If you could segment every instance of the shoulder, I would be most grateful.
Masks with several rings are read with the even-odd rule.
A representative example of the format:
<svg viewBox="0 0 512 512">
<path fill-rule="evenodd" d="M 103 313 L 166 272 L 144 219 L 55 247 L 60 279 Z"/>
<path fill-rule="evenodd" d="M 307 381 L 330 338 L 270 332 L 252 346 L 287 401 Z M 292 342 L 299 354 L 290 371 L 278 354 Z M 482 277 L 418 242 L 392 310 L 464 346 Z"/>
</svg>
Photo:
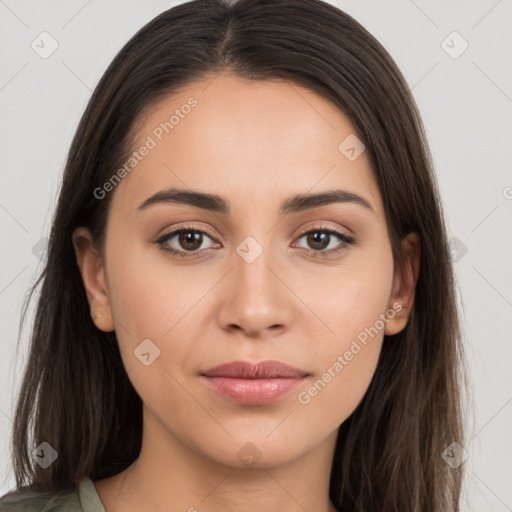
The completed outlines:
<svg viewBox="0 0 512 512">
<path fill-rule="evenodd" d="M 62 512 L 82 512 L 77 492 L 70 491 L 55 494 L 35 492 L 28 487 L 22 487 L 9 492 L 0 497 L 0 512 Z"/>
</svg>

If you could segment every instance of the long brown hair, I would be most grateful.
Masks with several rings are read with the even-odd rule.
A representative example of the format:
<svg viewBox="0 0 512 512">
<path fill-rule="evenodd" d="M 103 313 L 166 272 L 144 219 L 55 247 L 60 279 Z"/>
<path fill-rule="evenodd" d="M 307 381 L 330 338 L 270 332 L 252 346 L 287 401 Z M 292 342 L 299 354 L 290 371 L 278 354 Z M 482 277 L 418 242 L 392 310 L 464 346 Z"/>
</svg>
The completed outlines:
<svg viewBox="0 0 512 512">
<path fill-rule="evenodd" d="M 17 403 L 13 433 L 13 465 L 18 488 L 26 484 L 43 493 L 74 489 L 84 476 L 96 480 L 117 474 L 138 458 L 142 436 L 142 403 L 123 367 L 115 332 L 106 333 L 96 328 L 90 317 L 88 303 L 74 253 L 71 234 L 77 226 L 88 226 L 97 241 L 103 240 L 110 195 L 99 201 L 93 191 L 107 181 L 132 151 L 133 134 L 143 110 L 184 85 L 225 70 L 251 80 L 283 79 L 304 86 L 327 99 L 349 118 L 366 147 L 383 200 L 395 264 L 405 261 L 400 241 L 411 232 L 417 232 L 421 245 L 421 261 L 413 311 L 405 330 L 393 336 L 385 336 L 380 359 L 369 389 L 358 407 L 339 429 L 330 482 L 330 499 L 339 510 L 394 512 L 458 511 L 463 466 L 453 468 L 443 460 L 442 453 L 453 441 L 464 445 L 460 393 L 463 384 L 462 355 L 454 281 L 446 232 L 430 153 L 419 112 L 407 84 L 395 63 L 379 42 L 352 17 L 322 0 L 195 0 L 164 11 L 136 33 L 117 54 L 96 87 L 79 124 L 68 155 L 44 267 L 22 308 L 22 325 L 34 290 L 41 286 L 31 336 L 28 360 Z M 60 456 L 47 470 L 32 462 L 30 453 L 42 441 L 49 443 Z"/>
</svg>

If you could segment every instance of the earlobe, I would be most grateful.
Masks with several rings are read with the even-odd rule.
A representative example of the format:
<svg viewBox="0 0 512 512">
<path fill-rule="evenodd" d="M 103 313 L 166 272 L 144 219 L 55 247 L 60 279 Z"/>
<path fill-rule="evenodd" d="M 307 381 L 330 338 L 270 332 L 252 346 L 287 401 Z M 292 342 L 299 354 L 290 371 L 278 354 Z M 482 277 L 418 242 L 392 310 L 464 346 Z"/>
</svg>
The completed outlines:
<svg viewBox="0 0 512 512">
<path fill-rule="evenodd" d="M 93 238 L 89 230 L 84 227 L 78 227 L 73 232 L 72 237 L 77 263 L 79 268 L 89 304 L 91 317 L 98 329 L 107 332 L 114 330 L 114 326 L 105 274 L 104 264 L 101 255 L 95 246 Z"/>
<path fill-rule="evenodd" d="M 395 274 L 393 282 L 393 287 L 389 303 L 389 308 L 393 308 L 396 312 L 395 316 L 387 322 L 385 330 L 385 335 L 393 335 L 403 330 L 406 326 L 412 310 L 414 302 L 415 290 L 419 274 L 420 262 L 420 242 L 417 233 L 411 233 L 401 241 L 406 255 L 406 260 L 401 266 L 396 268 Z"/>
</svg>

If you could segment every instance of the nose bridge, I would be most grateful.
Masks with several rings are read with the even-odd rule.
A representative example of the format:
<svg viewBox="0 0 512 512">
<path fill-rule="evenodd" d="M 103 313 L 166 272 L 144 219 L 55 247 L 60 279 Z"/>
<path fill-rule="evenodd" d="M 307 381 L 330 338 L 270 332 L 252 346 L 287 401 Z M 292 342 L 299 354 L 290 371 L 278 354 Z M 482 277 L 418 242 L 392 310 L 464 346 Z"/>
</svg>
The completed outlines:
<svg viewBox="0 0 512 512">
<path fill-rule="evenodd" d="M 247 236 L 235 249 L 232 255 L 233 261 L 233 270 L 230 277 L 229 284 L 226 289 L 220 319 L 225 328 L 236 326 L 250 333 L 254 334 L 267 328 L 286 325 L 290 319 L 289 302 L 286 297 L 286 288 L 276 275 L 276 255 L 271 242 L 272 237 L 262 229 L 257 241 L 255 236 Z"/>
<path fill-rule="evenodd" d="M 233 258 L 234 272 L 237 280 L 244 285 L 251 285 L 254 287 L 263 287 L 272 284 L 272 273 L 270 269 L 275 266 L 276 258 L 276 249 L 274 241 L 275 230 L 269 230 L 269 224 L 272 220 L 268 216 L 264 219 L 260 212 L 254 210 L 251 212 L 247 212 L 244 217 L 243 223 L 239 226 L 241 229 L 239 233 L 243 233 L 242 229 L 245 230 L 245 235 L 234 248 Z"/>
<path fill-rule="evenodd" d="M 269 291 L 272 286 L 271 278 L 273 262 L 274 258 L 270 241 L 270 237 L 266 237 L 263 243 L 258 242 L 254 237 L 248 235 L 236 248 L 236 254 L 233 255 L 234 261 L 235 280 L 239 289 L 244 288 L 244 292 L 246 296 L 250 295 L 251 289 L 259 293 Z"/>
<path fill-rule="evenodd" d="M 278 292 L 275 290 L 277 283 L 272 271 L 273 263 L 275 259 L 273 253 L 270 241 L 271 237 L 267 236 L 262 240 L 260 235 L 260 243 L 253 236 L 248 236 L 236 247 L 236 254 L 233 255 L 234 261 L 234 277 L 236 292 L 239 295 L 237 300 L 250 304 L 254 307 L 258 304 L 262 311 L 268 307 Z"/>
</svg>

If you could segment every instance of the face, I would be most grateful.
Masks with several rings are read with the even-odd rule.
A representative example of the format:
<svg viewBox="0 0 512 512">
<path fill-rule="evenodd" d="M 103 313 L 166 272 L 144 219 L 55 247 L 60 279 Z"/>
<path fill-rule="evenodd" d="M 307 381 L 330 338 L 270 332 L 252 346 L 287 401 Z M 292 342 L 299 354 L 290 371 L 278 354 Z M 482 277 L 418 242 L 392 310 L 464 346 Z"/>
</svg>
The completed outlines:
<svg viewBox="0 0 512 512">
<path fill-rule="evenodd" d="M 396 275 L 381 197 L 365 150 L 360 154 L 355 130 L 347 118 L 328 101 L 303 87 L 283 82 L 254 82 L 223 75 L 184 88 L 148 110 L 139 127 L 135 164 L 109 193 L 113 195 L 108 218 L 103 260 L 90 248 L 81 249 L 77 239 L 89 237 L 83 227 L 75 232 L 75 246 L 92 310 L 99 315 L 95 325 L 106 331 L 115 329 L 126 371 L 145 405 L 145 414 L 175 439 L 203 457 L 232 466 L 244 466 L 244 449 L 263 467 L 290 461 L 324 443 L 353 411 L 367 390 L 378 361 L 384 333 L 392 334 L 404 328 L 407 308 L 400 296 L 404 289 Z M 254 380 L 204 377 L 205 372 L 215 366 L 235 361 L 257 362 L 275 360 L 299 369 L 304 377 Z M 189 204 L 154 194 L 171 189 L 212 194 L 221 201 Z M 335 201 L 291 201 L 295 196 L 314 195 L 341 190 Z"/>
</svg>

